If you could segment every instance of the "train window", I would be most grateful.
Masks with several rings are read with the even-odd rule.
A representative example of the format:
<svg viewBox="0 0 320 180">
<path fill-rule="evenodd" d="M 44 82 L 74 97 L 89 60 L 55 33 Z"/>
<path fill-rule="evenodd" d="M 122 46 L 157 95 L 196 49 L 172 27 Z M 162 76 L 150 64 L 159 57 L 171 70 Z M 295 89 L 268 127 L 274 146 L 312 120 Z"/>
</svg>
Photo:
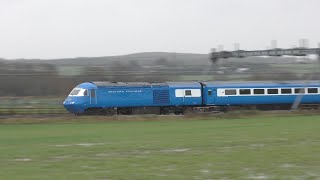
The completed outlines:
<svg viewBox="0 0 320 180">
<path fill-rule="evenodd" d="M 286 89 L 281 89 L 281 94 L 292 94 L 292 89 L 288 88 Z"/>
<path fill-rule="evenodd" d="M 305 89 L 303 88 L 295 88 L 294 90 L 296 94 L 301 94 L 305 93 Z"/>
<path fill-rule="evenodd" d="M 88 94 L 87 90 L 84 91 L 84 96 L 87 96 Z"/>
<path fill-rule="evenodd" d="M 211 96 L 212 95 L 212 91 L 210 90 L 208 90 L 208 95 Z"/>
<path fill-rule="evenodd" d="M 91 97 L 94 98 L 95 98 L 95 90 L 91 90 Z"/>
<path fill-rule="evenodd" d="M 308 93 L 313 94 L 314 93 L 318 93 L 318 88 L 308 88 Z"/>
<path fill-rule="evenodd" d="M 225 91 L 225 95 L 236 95 L 237 94 L 235 89 L 226 89 Z"/>
<path fill-rule="evenodd" d="M 240 95 L 250 95 L 251 93 L 250 89 L 240 89 L 239 91 Z"/>
<path fill-rule="evenodd" d="M 263 89 L 254 89 L 254 94 L 265 94 L 265 90 Z"/>
<path fill-rule="evenodd" d="M 278 94 L 278 89 L 269 89 L 267 90 L 268 94 Z"/>
<path fill-rule="evenodd" d="M 80 91 L 80 89 L 76 89 L 72 90 L 73 91 L 69 94 L 72 95 L 78 95 L 78 94 Z"/>
<path fill-rule="evenodd" d="M 185 90 L 185 96 L 191 96 L 192 94 L 191 95 L 191 90 Z"/>
</svg>

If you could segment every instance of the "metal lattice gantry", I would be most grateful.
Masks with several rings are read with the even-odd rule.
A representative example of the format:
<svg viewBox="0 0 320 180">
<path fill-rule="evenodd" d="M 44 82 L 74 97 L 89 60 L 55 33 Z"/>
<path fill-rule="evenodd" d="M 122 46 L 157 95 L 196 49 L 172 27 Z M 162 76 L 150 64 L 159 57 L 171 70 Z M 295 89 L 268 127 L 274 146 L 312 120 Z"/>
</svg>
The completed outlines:
<svg viewBox="0 0 320 180">
<path fill-rule="evenodd" d="M 318 55 L 319 61 L 320 59 L 320 47 L 318 48 L 306 48 L 302 47 L 300 48 L 296 48 L 284 49 L 278 48 L 267 50 L 259 50 L 247 51 L 243 50 L 229 51 L 222 51 L 216 52 L 214 48 L 212 52 L 211 51 L 211 56 L 210 58 L 213 63 L 216 63 L 219 59 L 232 58 L 240 58 L 256 56 L 284 56 L 282 55 L 291 56 L 305 56 L 313 54 Z"/>
</svg>

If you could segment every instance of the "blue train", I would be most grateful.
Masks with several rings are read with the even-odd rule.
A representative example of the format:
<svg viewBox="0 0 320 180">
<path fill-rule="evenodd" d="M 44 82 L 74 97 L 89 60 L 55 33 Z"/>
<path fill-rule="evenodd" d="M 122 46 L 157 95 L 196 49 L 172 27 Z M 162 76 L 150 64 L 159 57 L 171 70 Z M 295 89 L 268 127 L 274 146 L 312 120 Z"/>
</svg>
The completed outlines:
<svg viewBox="0 0 320 180">
<path fill-rule="evenodd" d="M 168 113 L 182 114 L 188 112 L 201 112 L 224 111 L 232 109 L 288 109 L 296 102 L 302 104 L 313 105 L 317 107 L 320 105 L 320 83 L 315 81 L 306 83 L 295 81 L 293 82 L 169 82 L 159 83 L 137 82 L 128 83 L 120 82 L 89 82 L 83 83 L 75 87 L 63 103 L 64 107 L 71 113 L 80 114 L 102 114 L 106 115 L 119 114 L 143 114 L 147 113 L 158 114 L 170 114 Z"/>
</svg>

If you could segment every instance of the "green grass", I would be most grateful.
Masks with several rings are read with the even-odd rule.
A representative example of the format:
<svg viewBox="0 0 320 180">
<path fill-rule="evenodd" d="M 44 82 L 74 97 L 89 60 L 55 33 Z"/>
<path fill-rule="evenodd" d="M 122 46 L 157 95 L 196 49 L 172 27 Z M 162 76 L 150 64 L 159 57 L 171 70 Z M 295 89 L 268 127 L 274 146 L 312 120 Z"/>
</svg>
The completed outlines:
<svg viewBox="0 0 320 180">
<path fill-rule="evenodd" d="M 275 69 L 287 70 L 297 74 L 298 73 L 318 73 L 319 71 L 319 64 L 272 64 L 271 66 Z"/>
<path fill-rule="evenodd" d="M 0 125 L 0 179 L 311 179 L 320 179 L 320 115 L 307 116 L 296 115 L 298 116 L 268 117 L 251 117 L 242 119 L 202 117 L 182 119 L 181 117 L 172 117 L 168 120 L 141 121 L 137 120 L 113 121 L 99 121 L 100 118 L 90 117 L 96 122 L 45 123 L 41 124 L 22 124 Z M 84 121 L 90 120 L 85 116 Z"/>
</svg>

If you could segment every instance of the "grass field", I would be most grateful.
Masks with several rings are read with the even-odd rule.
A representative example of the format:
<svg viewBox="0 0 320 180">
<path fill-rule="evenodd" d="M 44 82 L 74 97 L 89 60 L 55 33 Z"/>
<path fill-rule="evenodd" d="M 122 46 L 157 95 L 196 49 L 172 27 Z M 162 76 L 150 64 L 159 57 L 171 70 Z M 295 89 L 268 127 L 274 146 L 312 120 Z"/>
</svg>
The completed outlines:
<svg viewBox="0 0 320 180">
<path fill-rule="evenodd" d="M 314 63 L 316 64 L 272 64 L 271 66 L 275 69 L 281 70 L 285 70 L 290 71 L 297 74 L 302 73 L 319 73 L 319 69 L 320 67 L 318 63 Z"/>
<path fill-rule="evenodd" d="M 169 120 L 148 120 L 102 121 L 88 122 L 86 118 L 82 122 L 27 124 L 14 124 L 0 125 L 0 179 L 222 179 L 307 179 L 312 180 L 320 179 L 320 115 L 307 116 L 297 115 L 299 116 L 267 117 L 251 117 L 242 119 L 202 117 L 182 119 L 181 117 L 173 118 Z"/>
</svg>

